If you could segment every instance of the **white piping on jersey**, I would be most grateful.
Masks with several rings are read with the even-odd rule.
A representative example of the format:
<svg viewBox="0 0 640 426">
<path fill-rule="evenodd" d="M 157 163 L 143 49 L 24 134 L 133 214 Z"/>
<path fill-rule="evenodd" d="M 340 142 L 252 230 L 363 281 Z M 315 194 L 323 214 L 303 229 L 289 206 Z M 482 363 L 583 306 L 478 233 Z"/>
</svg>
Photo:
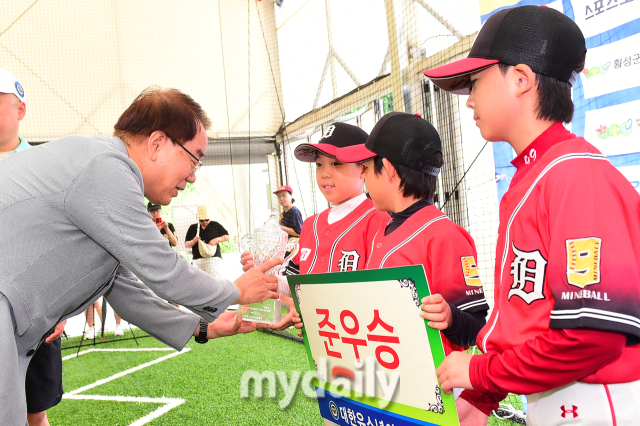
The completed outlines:
<svg viewBox="0 0 640 426">
<path fill-rule="evenodd" d="M 399 249 L 405 245 L 418 235 L 425 229 L 433 223 L 443 219 L 447 219 L 447 215 L 441 215 L 431 220 L 422 226 L 406 239 L 399 244 L 388 252 L 383 258 L 380 264 L 379 268 L 383 268 L 385 263 L 389 256 Z"/>
<path fill-rule="evenodd" d="M 383 229 L 382 227 L 377 231 L 372 240 L 372 244 L 369 257 L 366 264 L 365 269 L 369 269 L 369 263 L 371 258 L 371 254 L 373 253 L 375 243 L 377 236 L 381 230 L 384 230 L 392 221 L 392 219 L 391 218 L 385 227 Z"/>
<path fill-rule="evenodd" d="M 637 318 L 629 315 L 616 313 L 607 311 L 589 308 L 579 308 L 581 309 L 569 310 L 552 310 L 550 318 L 557 320 L 563 320 L 576 319 L 584 317 L 588 317 L 626 324 L 640 329 L 640 320 Z"/>
<path fill-rule="evenodd" d="M 309 274 L 312 271 L 315 265 L 317 258 L 318 251 L 319 245 L 319 241 L 317 233 L 317 222 L 321 214 L 322 213 L 318 214 L 317 214 L 314 220 L 313 227 L 316 244 L 314 255 L 310 268 L 308 270 Z"/>
<path fill-rule="evenodd" d="M 460 310 L 464 310 L 477 306 L 484 304 L 488 305 L 485 298 L 481 298 L 483 299 L 472 301 L 458 306 L 456 307 Z"/>
<path fill-rule="evenodd" d="M 487 342 L 487 338 L 491 333 L 495 327 L 497 323 L 497 320 L 499 316 L 499 312 L 496 308 L 496 316 L 494 322 L 491 327 L 490 329 L 485 336 L 483 340 L 481 351 L 482 349 L 483 353 L 487 353 L 486 342 Z"/>
<path fill-rule="evenodd" d="M 330 256 L 329 266 L 327 272 L 331 272 L 331 270 L 333 263 L 334 252 L 338 242 L 357 224 L 361 221 L 371 212 L 375 210 L 373 206 L 372 208 L 368 210 L 359 218 L 344 231 L 334 242 L 331 249 Z"/>
<path fill-rule="evenodd" d="M 509 246 L 509 236 L 510 228 L 517 214 L 530 195 L 537 184 L 552 167 L 562 162 L 573 159 L 587 159 L 608 160 L 606 156 L 600 154 L 586 153 L 574 153 L 559 157 L 547 165 L 534 181 L 514 210 L 508 222 L 506 229 L 505 242 L 500 271 L 500 288 L 502 288 L 502 279 Z M 489 331 L 485 336 L 483 340 L 483 348 L 486 348 L 486 342 L 497 322 L 498 315 L 495 316 L 494 323 Z"/>
</svg>

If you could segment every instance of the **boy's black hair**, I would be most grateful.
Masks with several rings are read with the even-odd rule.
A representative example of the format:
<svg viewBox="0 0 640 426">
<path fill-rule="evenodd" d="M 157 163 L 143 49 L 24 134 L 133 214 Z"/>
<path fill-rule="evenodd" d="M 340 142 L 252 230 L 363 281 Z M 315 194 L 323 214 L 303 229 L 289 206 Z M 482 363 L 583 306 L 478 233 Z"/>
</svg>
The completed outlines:
<svg viewBox="0 0 640 426">
<path fill-rule="evenodd" d="M 418 199 L 424 199 L 433 200 L 435 194 L 437 183 L 437 177 L 426 173 L 417 171 L 400 165 L 393 162 L 390 162 L 395 169 L 400 181 L 399 187 L 402 191 L 403 197 L 407 198 L 412 197 Z M 439 168 L 443 167 L 443 157 L 441 152 L 436 152 L 431 155 L 427 161 L 428 165 Z M 377 177 L 381 172 L 383 167 L 382 156 L 377 156 L 373 158 L 374 162 L 374 173 Z"/>
<path fill-rule="evenodd" d="M 538 95 L 536 106 L 537 119 L 542 120 L 548 120 L 556 122 L 570 123 L 572 121 L 574 112 L 574 106 L 571 95 L 572 93 L 572 87 L 571 83 L 552 77 L 536 73 L 536 80 Z M 513 65 L 506 64 L 501 62 L 498 65 L 503 77 Z M 581 69 L 584 65 L 585 57 L 583 56 L 579 64 L 575 65 L 574 69 Z"/>
</svg>

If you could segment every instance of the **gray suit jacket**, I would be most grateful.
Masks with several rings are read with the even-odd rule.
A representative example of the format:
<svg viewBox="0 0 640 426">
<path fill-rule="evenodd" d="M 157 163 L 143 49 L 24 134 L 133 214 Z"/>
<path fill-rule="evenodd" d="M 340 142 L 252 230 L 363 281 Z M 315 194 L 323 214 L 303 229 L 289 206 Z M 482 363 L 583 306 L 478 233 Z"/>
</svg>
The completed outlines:
<svg viewBox="0 0 640 426">
<path fill-rule="evenodd" d="M 240 295 L 236 286 L 228 280 L 215 279 L 191 265 L 168 246 L 146 211 L 142 176 L 137 166 L 128 156 L 124 143 L 119 138 L 76 136 L 65 137 L 12 155 L 0 162 L 0 292 L 10 301 L 16 321 L 19 352 L 24 353 L 39 345 L 44 336 L 62 320 L 79 314 L 103 294 L 119 315 L 176 349 L 184 347 L 197 327 L 199 318 L 195 315 L 182 312 L 153 295 L 179 303 L 211 322 Z"/>
</svg>

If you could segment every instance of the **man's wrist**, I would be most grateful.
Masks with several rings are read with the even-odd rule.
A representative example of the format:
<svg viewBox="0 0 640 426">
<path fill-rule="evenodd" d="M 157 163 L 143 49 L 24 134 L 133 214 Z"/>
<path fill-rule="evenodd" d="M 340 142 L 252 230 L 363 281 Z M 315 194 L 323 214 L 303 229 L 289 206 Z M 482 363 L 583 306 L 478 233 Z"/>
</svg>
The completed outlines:
<svg viewBox="0 0 640 426">
<path fill-rule="evenodd" d="M 209 323 L 203 319 L 201 319 L 199 323 L 198 329 L 198 333 L 195 339 L 196 342 L 202 344 L 206 343 L 209 339 Z"/>
<path fill-rule="evenodd" d="M 234 281 L 233 284 L 237 287 L 238 291 L 238 295 L 237 299 L 231 304 L 238 304 L 242 303 L 239 301 L 243 300 L 243 291 Z"/>
</svg>

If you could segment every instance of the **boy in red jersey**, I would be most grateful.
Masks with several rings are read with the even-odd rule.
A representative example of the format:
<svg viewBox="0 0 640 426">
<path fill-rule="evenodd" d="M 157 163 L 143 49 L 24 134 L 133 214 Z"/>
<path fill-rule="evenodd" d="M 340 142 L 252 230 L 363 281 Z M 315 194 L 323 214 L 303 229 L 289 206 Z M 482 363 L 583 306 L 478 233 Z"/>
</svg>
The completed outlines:
<svg viewBox="0 0 640 426">
<path fill-rule="evenodd" d="M 340 148 L 364 143 L 369 135 L 357 126 L 336 122 L 327 127 L 323 136 L 317 144 L 306 143 L 298 146 L 293 153 L 299 161 L 316 163 L 316 180 L 319 188 L 332 207 L 306 219 L 303 224 L 299 240 L 300 250 L 288 265 L 284 275 L 352 271 L 365 269 L 365 263 L 369 253 L 371 241 L 375 232 L 390 220 L 389 215 L 374 208 L 373 204 L 363 191 L 364 180 L 360 177 L 364 166 L 360 164 L 346 164 L 336 160 L 335 153 Z M 292 312 L 272 328 L 281 329 L 291 326 L 291 316 L 296 314 L 292 308 Z M 246 270 L 252 266 L 251 257 L 248 253 L 243 253 L 242 262 Z M 286 280 L 282 279 L 278 290 L 286 295 L 291 295 Z"/>
<path fill-rule="evenodd" d="M 369 135 L 357 126 L 336 122 L 327 127 L 322 139 L 316 144 L 300 144 L 293 153 L 299 161 L 314 162 L 316 166 L 316 179 L 318 186 L 331 207 L 320 213 L 306 219 L 303 225 L 300 240 L 300 251 L 294 259 L 293 268 L 289 268 L 289 273 L 295 273 L 295 265 L 299 266 L 298 274 L 354 271 L 364 269 L 370 248 L 369 244 L 376 230 L 390 219 L 388 214 L 377 211 L 363 190 L 364 181 L 360 176 L 363 168 L 362 164 L 346 164 L 337 160 L 335 156 L 338 149 L 363 143 Z"/>
<path fill-rule="evenodd" d="M 436 373 L 445 392 L 455 387 L 468 388 L 457 401 L 461 424 L 486 424 L 488 415 L 509 392 L 528 395 L 528 424 L 638 425 L 636 401 L 640 395 L 640 195 L 595 147 L 563 128 L 562 122 L 570 122 L 574 113 L 570 88 L 585 64 L 586 42 L 578 26 L 568 17 L 550 8 L 524 6 L 500 11 L 486 21 L 467 58 L 424 73 L 439 87 L 454 94 L 470 93 L 467 106 L 474 110 L 474 117 L 483 137 L 490 141 L 508 141 L 518 156 L 511 162 L 518 169 L 500 203 L 500 221 L 495 270 L 495 305 L 488 322 L 477 336 L 482 355 L 449 354 Z"/>
<path fill-rule="evenodd" d="M 443 163 L 440 138 L 436 130 L 425 120 L 415 115 L 393 111 L 381 118 L 364 144 L 339 149 L 336 156 L 340 161 L 364 163 L 363 177 L 375 208 L 390 213 L 393 219 L 382 226 L 374 236 L 366 266 L 367 269 L 414 265 L 423 265 L 432 295 L 423 299 L 421 316 L 429 321 L 429 326 L 441 330 L 446 353 L 474 344 L 477 333 L 484 325 L 488 307 L 477 271 L 475 245 L 470 235 L 461 227 L 451 221 L 433 205 L 437 175 Z"/>
</svg>

